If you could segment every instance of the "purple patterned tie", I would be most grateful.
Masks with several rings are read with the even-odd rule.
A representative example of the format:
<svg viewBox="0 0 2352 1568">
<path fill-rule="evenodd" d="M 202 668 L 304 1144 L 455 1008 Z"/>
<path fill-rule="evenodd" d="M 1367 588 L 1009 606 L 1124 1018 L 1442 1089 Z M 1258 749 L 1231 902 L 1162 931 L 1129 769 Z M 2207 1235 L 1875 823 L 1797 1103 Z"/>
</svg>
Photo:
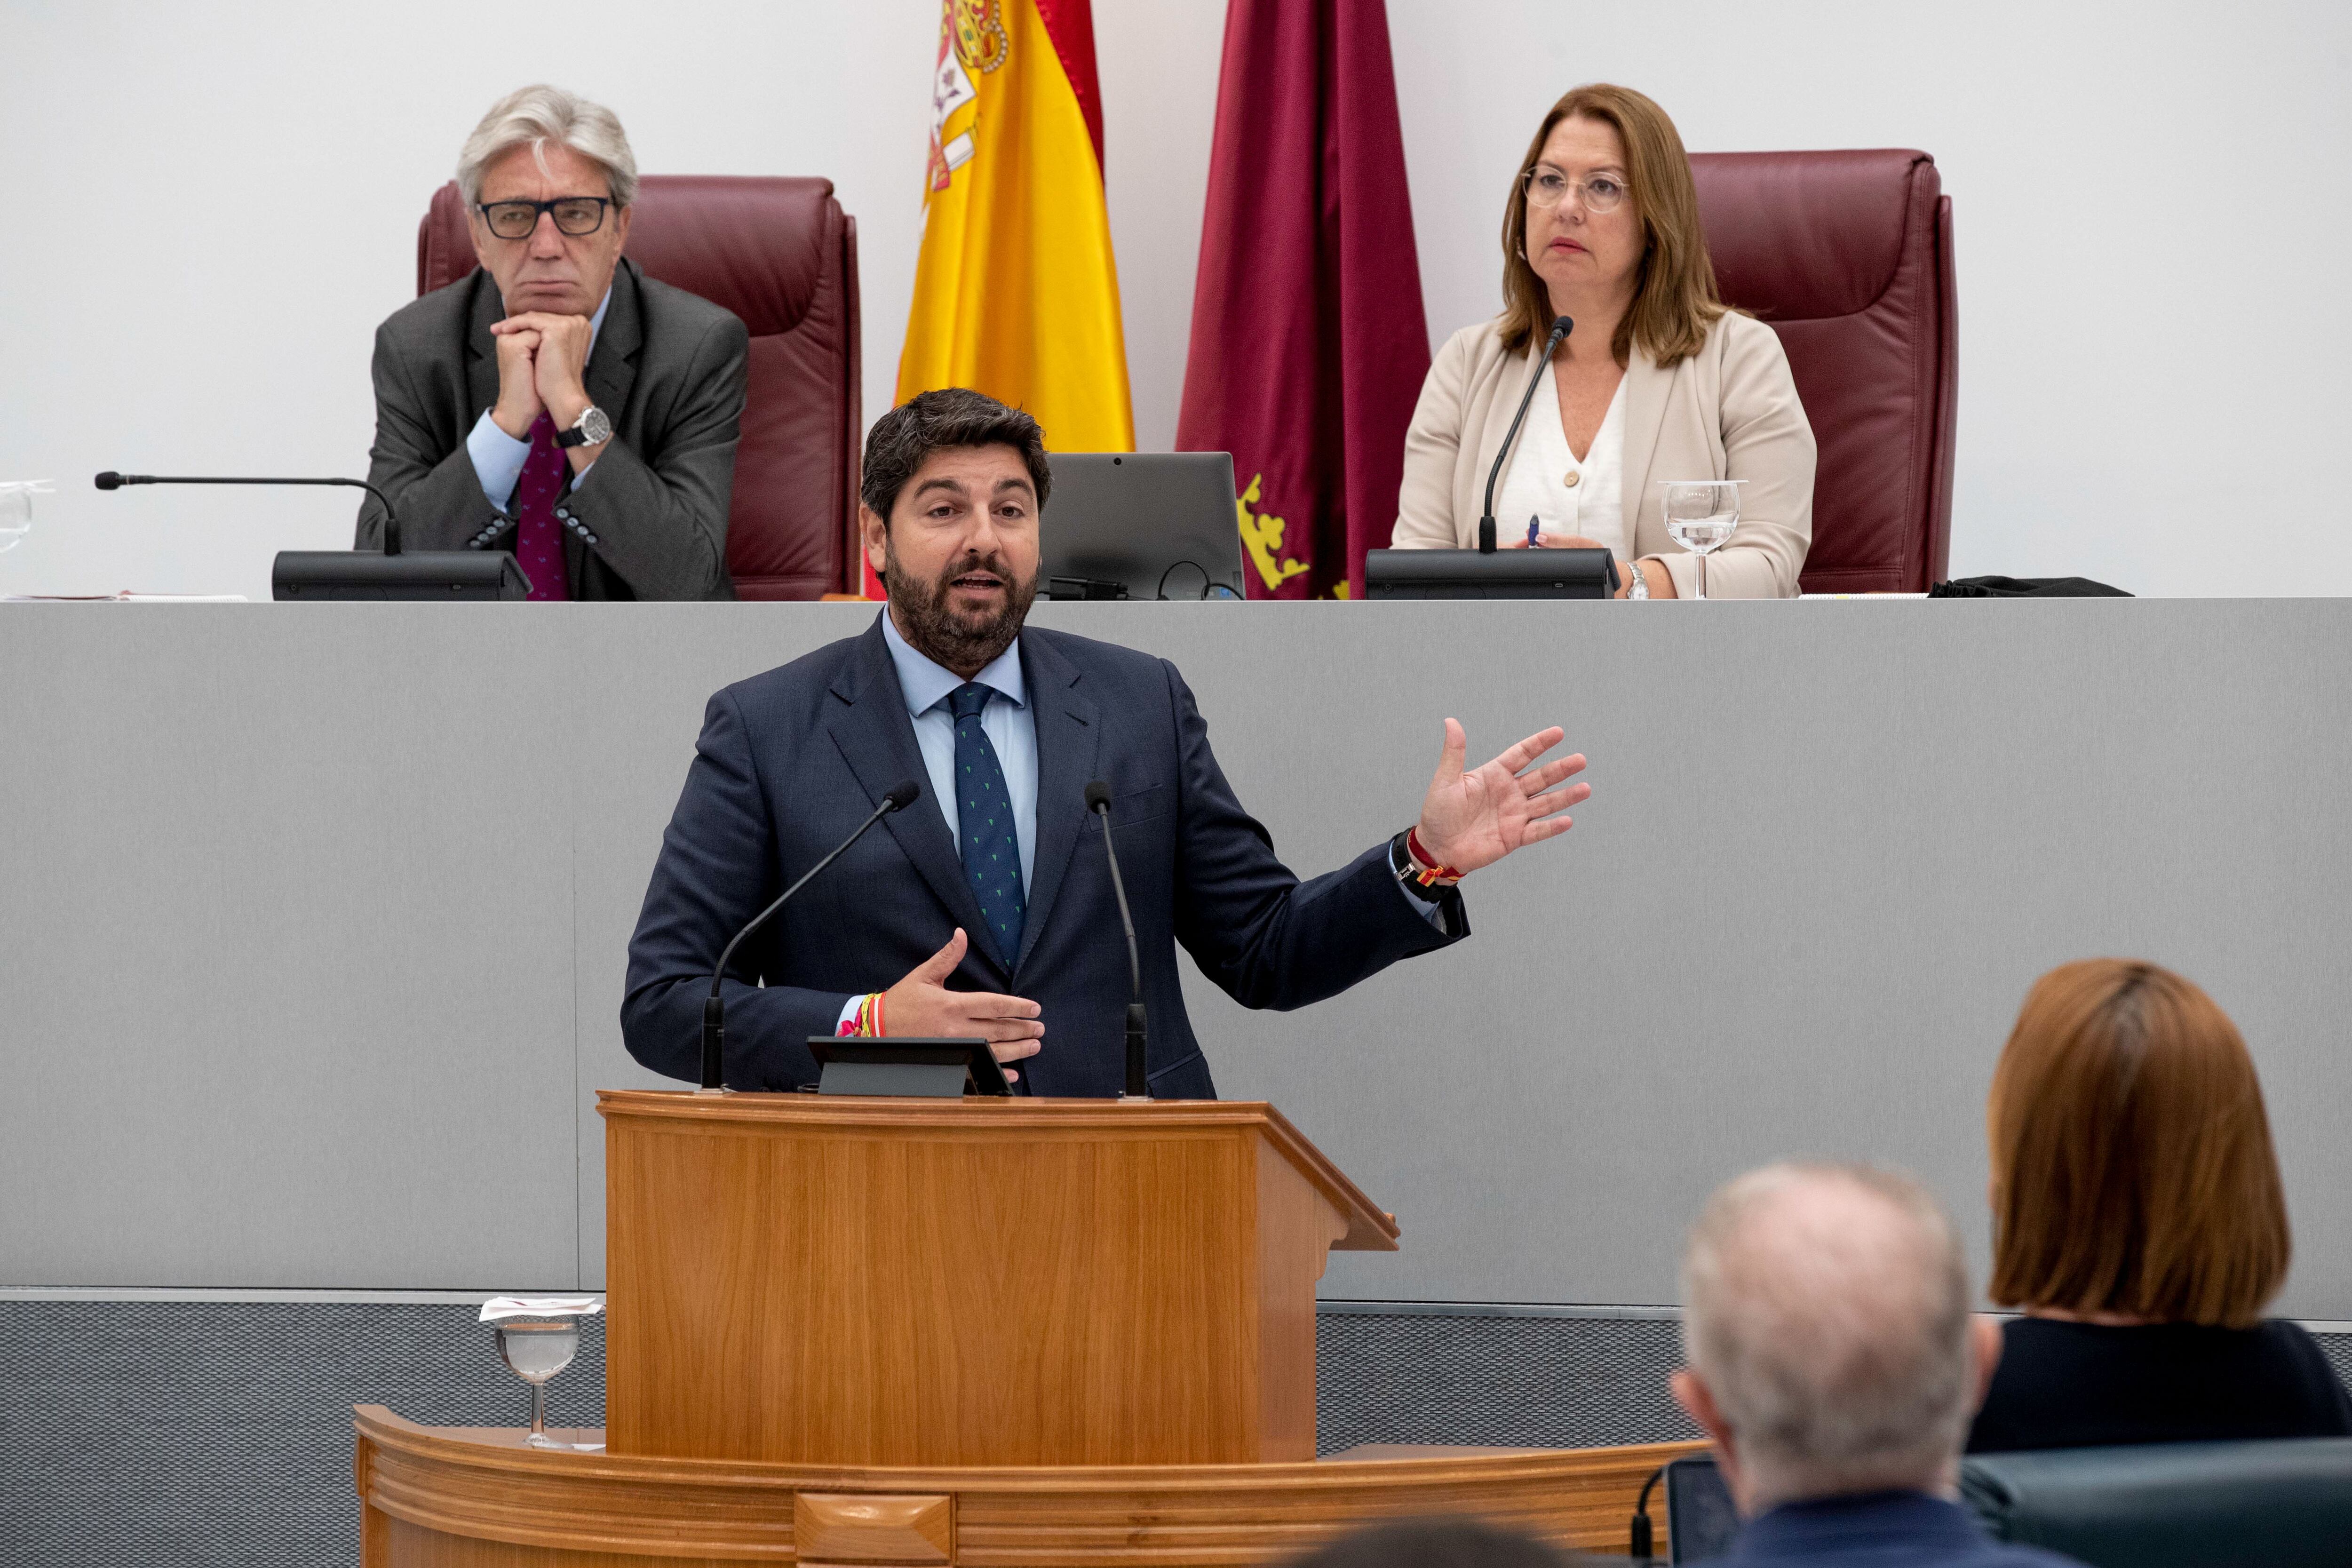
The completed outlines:
<svg viewBox="0 0 2352 1568">
<path fill-rule="evenodd" d="M 562 531 L 554 514 L 569 468 L 568 458 L 555 443 L 555 426 L 551 416 L 543 411 L 533 423 L 530 434 L 530 448 L 520 473 L 517 499 L 519 563 L 531 584 L 530 601 L 571 599 Z"/>
</svg>

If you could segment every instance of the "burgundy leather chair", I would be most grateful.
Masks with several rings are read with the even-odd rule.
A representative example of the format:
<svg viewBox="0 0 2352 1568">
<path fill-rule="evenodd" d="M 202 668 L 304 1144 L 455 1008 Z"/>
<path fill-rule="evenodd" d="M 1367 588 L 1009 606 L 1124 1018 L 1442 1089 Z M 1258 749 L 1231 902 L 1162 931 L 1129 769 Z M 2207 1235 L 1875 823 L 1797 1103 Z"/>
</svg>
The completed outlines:
<svg viewBox="0 0 2352 1568">
<path fill-rule="evenodd" d="M 822 177 L 644 176 L 641 181 L 626 253 L 652 278 L 714 301 L 743 320 L 750 331 L 748 385 L 729 518 L 728 566 L 740 599 L 813 599 L 826 592 L 856 592 L 860 574 L 856 511 L 862 421 L 859 300 L 856 227 Z M 460 279 L 476 265 L 463 205 L 454 181 L 436 193 L 418 232 L 417 285 L 420 295 Z"/>
<path fill-rule="evenodd" d="M 1923 591 L 1948 573 L 1957 391 L 1957 310 L 1950 205 L 1931 156 L 1913 150 L 1692 154 L 1702 221 L 1722 296 L 1773 327 L 1780 338 L 1819 447 L 1811 546 L 1801 576 L 1810 592 Z"/>
</svg>

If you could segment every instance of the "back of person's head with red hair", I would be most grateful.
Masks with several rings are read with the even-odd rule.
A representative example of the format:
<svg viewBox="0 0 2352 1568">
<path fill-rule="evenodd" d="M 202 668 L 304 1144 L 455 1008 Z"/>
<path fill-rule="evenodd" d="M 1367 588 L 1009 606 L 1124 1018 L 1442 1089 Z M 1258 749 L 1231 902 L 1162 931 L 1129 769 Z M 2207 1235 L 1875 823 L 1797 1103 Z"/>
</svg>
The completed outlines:
<svg viewBox="0 0 2352 1568">
<path fill-rule="evenodd" d="M 2244 1042 L 2228 1016 L 2193 983 L 2151 963 L 2102 958 L 2066 964 L 2042 976 L 2029 994 L 1995 1073 L 1988 1108 L 1994 1234 L 1990 1300 L 2004 1306 L 2149 1321 L 2241 1327 L 2254 1323 L 2284 1279 L 2292 1253 L 2287 1215 L 2259 1082 Z"/>
</svg>

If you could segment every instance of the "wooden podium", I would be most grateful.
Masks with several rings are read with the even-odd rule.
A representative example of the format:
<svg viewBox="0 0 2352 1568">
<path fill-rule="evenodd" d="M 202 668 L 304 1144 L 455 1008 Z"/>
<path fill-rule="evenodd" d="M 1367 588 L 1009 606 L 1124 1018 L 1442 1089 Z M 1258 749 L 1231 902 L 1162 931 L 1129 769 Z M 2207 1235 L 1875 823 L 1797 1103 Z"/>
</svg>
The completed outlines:
<svg viewBox="0 0 2352 1568">
<path fill-rule="evenodd" d="M 1312 1458 L 1315 1451 L 1315 1289 L 1330 1247 L 1395 1249 L 1397 1226 L 1268 1105 L 1224 1102 L 875 1099 L 604 1093 L 608 1158 L 608 1426 L 614 1452 L 796 1463 L 933 1466 L 1237 1463 Z"/>
<path fill-rule="evenodd" d="M 605 1454 L 530 1451 L 511 1433 L 415 1427 L 374 1406 L 360 1411 L 358 1468 L 368 1565 L 563 1564 L 756 1560 L 888 1564 L 1254 1563 L 1299 1548 L 1355 1519 L 1402 1511 L 1476 1511 L 1567 1542 L 1622 1551 L 1633 1493 L 1651 1468 L 1695 1444 L 1605 1450 L 1377 1450 L 1315 1460 L 1315 1288 L 1331 1247 L 1394 1250 L 1398 1226 L 1269 1106 L 1253 1103 L 900 1100 L 607 1091 L 607 1424 Z"/>
</svg>

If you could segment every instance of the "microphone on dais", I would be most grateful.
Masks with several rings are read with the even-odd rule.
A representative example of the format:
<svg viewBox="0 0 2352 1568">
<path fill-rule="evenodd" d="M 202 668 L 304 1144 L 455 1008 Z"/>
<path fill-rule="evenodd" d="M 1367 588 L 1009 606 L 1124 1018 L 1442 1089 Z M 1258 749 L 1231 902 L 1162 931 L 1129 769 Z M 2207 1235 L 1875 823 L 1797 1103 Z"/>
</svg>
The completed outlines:
<svg viewBox="0 0 2352 1568">
<path fill-rule="evenodd" d="M 1554 320 L 1548 340 L 1537 360 L 1525 393 L 1497 453 L 1486 487 L 1484 510 L 1479 525 L 1477 551 L 1491 555 L 1496 550 L 1496 524 L 1494 515 L 1494 497 L 1497 480 L 1513 448 L 1513 443 L 1531 403 L 1534 393 L 1553 353 L 1573 330 L 1572 319 L 1562 314 Z"/>
</svg>

